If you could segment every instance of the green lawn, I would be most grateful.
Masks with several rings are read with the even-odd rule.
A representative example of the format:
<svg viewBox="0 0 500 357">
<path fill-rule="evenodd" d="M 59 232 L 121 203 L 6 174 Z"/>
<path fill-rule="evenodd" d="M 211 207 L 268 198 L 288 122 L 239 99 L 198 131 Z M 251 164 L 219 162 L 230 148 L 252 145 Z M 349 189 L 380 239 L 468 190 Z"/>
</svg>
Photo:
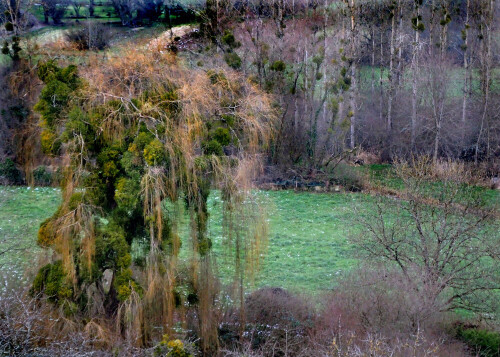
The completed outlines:
<svg viewBox="0 0 500 357">
<path fill-rule="evenodd" d="M 288 191 L 261 191 L 256 194 L 261 202 L 265 204 L 269 226 L 269 237 L 268 246 L 263 265 L 256 277 L 255 287 L 270 286 L 279 286 L 298 291 L 316 291 L 332 289 L 337 276 L 355 265 L 354 252 L 348 238 L 360 228 L 356 223 L 355 206 L 370 205 L 373 201 L 373 197 L 363 194 L 340 193 L 336 194 L 323 194 Z M 214 245 L 214 251 L 218 257 L 224 258 L 223 240 L 221 223 L 220 198 L 215 194 L 209 197 L 210 218 L 209 225 Z M 228 276 L 229 272 L 221 263 L 220 273 Z"/>
<path fill-rule="evenodd" d="M 371 183 L 379 186 L 398 191 L 404 190 L 404 184 L 402 180 L 396 176 L 391 165 L 387 164 L 374 164 L 358 167 L 357 170 L 362 174 L 366 174 Z M 474 198 L 482 201 L 486 207 L 499 208 L 500 198 L 500 191 L 481 186 L 463 186 L 468 188 L 463 190 L 468 195 L 463 200 Z M 437 181 L 433 182 L 428 182 L 426 186 L 422 188 L 422 192 L 426 197 L 438 199 L 443 188 L 443 182 Z"/>
<path fill-rule="evenodd" d="M 272 286 L 279 286 L 298 291 L 318 292 L 331 289 L 334 285 L 337 277 L 357 264 L 355 247 L 349 243 L 349 237 L 360 232 L 359 214 L 369 213 L 375 202 L 375 197 L 362 193 L 337 193 L 333 194 L 286 191 L 255 191 L 256 199 L 266 211 L 269 228 L 268 244 L 263 263 L 255 278 L 253 287 Z M 48 188 L 0 187 L 0 251 L 9 242 L 14 242 L 16 247 L 24 249 L 0 256 L 0 270 L 19 278 L 27 264 L 32 267 L 39 249 L 35 244 L 38 225 L 46 218 L 52 215 L 60 201 L 60 189 Z M 210 215 L 209 224 L 209 234 L 213 242 L 213 252 L 219 264 L 219 272 L 224 281 L 229 281 L 232 276 L 232 255 L 226 245 L 222 230 L 222 202 L 218 191 L 213 191 L 208 202 Z M 181 258 L 185 257 L 189 246 L 188 237 L 188 217 L 182 214 L 183 219 L 179 230 L 183 243 Z M 398 181 L 388 181 L 390 185 L 398 186 Z M 389 218 L 398 213 L 394 212 L 386 212 Z M 388 174 L 380 172 L 380 180 Z M 378 167 L 382 172 L 389 168 Z"/>
<path fill-rule="evenodd" d="M 354 265 L 353 251 L 349 244 L 348 237 L 355 224 L 353 203 L 368 203 L 372 198 L 362 194 L 328 194 L 296 193 L 292 191 L 257 192 L 258 200 L 266 202 L 269 225 L 269 243 L 263 266 L 256 278 L 255 286 L 281 286 L 292 289 L 314 291 L 331 288 L 337 275 Z M 41 250 L 35 245 L 37 229 L 40 223 L 55 211 L 60 200 L 60 190 L 51 188 L 0 187 L 0 233 L 3 238 L 1 246 L 7 246 L 4 241 L 11 242 L 23 250 L 9 253 L 0 258 L 0 263 L 4 263 L 3 270 L 17 277 L 22 276 L 23 267 L 33 262 L 36 255 Z M 214 252 L 220 264 L 220 271 L 222 276 L 228 277 L 232 274 L 224 267 L 226 249 L 223 242 L 222 230 L 221 199 L 215 191 L 209 198 L 210 217 L 209 228 L 214 245 Z M 181 232 L 185 236 L 186 229 L 181 228 Z M 190 244 L 185 242 L 186 247 Z"/>
<path fill-rule="evenodd" d="M 4 280 L 8 278 L 18 279 L 24 277 L 24 272 L 25 268 L 36 268 L 35 261 L 40 250 L 35 243 L 38 227 L 40 223 L 54 212 L 58 206 L 60 193 L 59 189 L 47 188 L 7 187 L 0 187 L 0 252 L 8 248 L 15 249 L 4 254 L 0 255 L 0 279 Z"/>
<path fill-rule="evenodd" d="M 448 88 L 446 89 L 449 96 L 453 98 L 461 98 L 463 94 L 464 69 L 459 67 L 450 69 L 446 76 Z M 371 89 L 372 73 L 372 66 L 362 66 L 360 69 L 360 86 L 363 90 L 368 91 Z M 500 68 L 494 68 L 492 72 L 492 79 L 491 90 L 495 93 L 500 93 Z M 475 94 L 480 94 L 480 89 L 479 70 L 475 69 L 472 72 L 472 92 Z M 412 71 L 408 67 L 403 74 L 403 83 L 407 91 L 411 90 L 412 82 Z M 380 87 L 380 67 L 375 67 L 373 70 L 375 80 L 374 85 L 375 89 L 378 91 Z M 388 81 L 388 69 L 384 67 L 382 76 L 383 80 L 382 84 L 387 91 Z"/>
</svg>

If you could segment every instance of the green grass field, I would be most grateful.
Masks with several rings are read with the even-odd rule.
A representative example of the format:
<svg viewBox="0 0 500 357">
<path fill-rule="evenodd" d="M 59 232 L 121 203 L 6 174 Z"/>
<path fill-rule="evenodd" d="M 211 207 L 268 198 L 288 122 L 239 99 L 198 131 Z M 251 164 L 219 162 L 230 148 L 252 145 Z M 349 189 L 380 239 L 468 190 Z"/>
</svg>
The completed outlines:
<svg viewBox="0 0 500 357">
<path fill-rule="evenodd" d="M 400 191 L 404 189 L 404 184 L 402 180 L 396 176 L 391 165 L 387 164 L 374 164 L 355 168 L 362 174 L 365 174 L 372 184 L 397 191 Z M 459 200 L 469 198 L 475 198 L 482 201 L 485 207 L 493 207 L 498 208 L 498 204 L 500 203 L 500 191 L 481 186 L 468 186 L 469 190 L 465 189 L 464 192 L 467 192 L 467 197 L 459 197 Z M 426 197 L 438 199 L 443 188 L 443 182 L 436 181 L 434 182 L 430 182 L 422 189 L 421 194 L 424 194 Z"/>
<path fill-rule="evenodd" d="M 24 272 L 26 268 L 36 268 L 36 258 L 40 250 L 36 244 L 36 238 L 39 225 L 43 220 L 51 215 L 56 209 L 60 200 L 60 190 L 51 188 L 4 187 L 0 187 L 0 253 L 7 248 L 15 249 L 0 255 L 0 279 L 4 280 L 11 279 L 17 280 L 18 279 L 24 280 Z"/>
<path fill-rule="evenodd" d="M 265 204 L 269 228 L 269 241 L 263 264 L 255 279 L 255 287 L 270 286 L 279 286 L 298 291 L 318 291 L 331 289 L 334 285 L 336 277 L 356 265 L 355 253 L 348 237 L 360 230 L 356 220 L 355 208 L 362 206 L 368 207 L 375 199 L 365 194 L 344 193 L 332 194 L 286 191 L 261 191 L 256 193 L 259 201 Z M 211 215 L 209 225 L 216 255 L 223 258 L 223 240 L 221 223 L 220 198 L 215 194 L 208 199 Z M 220 271 L 225 275 L 230 273 L 221 266 Z"/>
<path fill-rule="evenodd" d="M 265 251 L 263 263 L 256 275 L 253 287 L 272 286 L 279 286 L 298 291 L 318 292 L 331 289 L 335 284 L 336 278 L 357 265 L 356 250 L 348 239 L 361 231 L 358 215 L 370 213 L 377 198 L 363 193 L 317 193 L 286 191 L 255 191 L 256 199 L 265 210 L 269 228 L 268 246 Z M 14 246 L 20 249 L 0 256 L 0 270 L 6 275 L 21 278 L 26 267 L 32 268 L 37 256 L 41 251 L 36 245 L 36 237 L 39 224 L 46 218 L 52 215 L 60 201 L 60 189 L 50 188 L 0 187 L 0 251 L 7 246 Z M 210 195 L 208 203 L 210 215 L 208 230 L 213 243 L 213 252 L 219 264 L 219 272 L 224 281 L 229 281 L 233 274 L 231 268 L 232 256 L 225 242 L 222 225 L 222 203 L 219 192 L 215 191 Z M 401 184 L 386 173 L 389 167 L 368 168 L 385 185 L 397 188 Z M 188 218 L 184 215 L 179 230 L 186 252 L 188 245 Z M 499 200 L 498 192 L 486 189 L 483 194 L 495 201 Z M 386 212 L 389 219 L 398 212 Z M 181 251 L 181 259 L 185 256 Z"/>
<path fill-rule="evenodd" d="M 94 9 L 94 19 L 98 18 L 103 19 L 107 21 L 120 21 L 119 17 L 118 17 L 114 8 L 111 3 L 103 2 L 96 2 Z M 63 19 L 64 24 L 69 21 L 74 22 L 73 18 L 76 16 L 73 6 L 67 6 Z M 42 22 L 44 21 L 43 6 L 37 5 L 33 6 L 31 12 L 34 14 L 38 21 Z M 85 20 L 85 17 L 89 16 L 88 3 L 81 7 L 79 15 L 81 16 L 80 21 Z"/>
<path fill-rule="evenodd" d="M 453 68 L 447 73 L 446 80 L 447 86 L 446 91 L 451 98 L 461 98 L 463 94 L 464 72 L 464 68 L 456 67 L 458 68 Z M 363 90 L 368 91 L 371 89 L 372 75 L 372 66 L 362 66 L 360 69 L 360 86 Z M 493 68 L 492 77 L 491 89 L 493 93 L 500 93 L 500 68 Z M 480 79 L 479 70 L 475 69 L 472 72 L 472 93 L 476 94 L 480 94 Z M 412 79 L 412 70 L 407 68 L 403 74 L 403 82 L 406 90 L 411 91 Z M 377 92 L 380 87 L 380 67 L 373 67 L 374 82 L 374 86 Z M 388 88 L 388 72 L 387 68 L 384 68 L 382 76 L 383 80 L 382 84 L 387 91 Z"/>
<path fill-rule="evenodd" d="M 257 193 L 259 200 L 266 202 L 269 225 L 269 238 L 268 247 L 262 267 L 256 278 L 255 286 L 280 286 L 299 291 L 317 291 L 331 288 L 337 275 L 355 265 L 352 248 L 347 239 L 355 227 L 354 204 L 366 204 L 373 200 L 369 196 L 362 194 L 328 194 L 296 193 L 292 191 L 270 191 Z M 13 243 L 22 250 L 11 252 L 0 257 L 3 271 L 20 278 L 24 269 L 32 264 L 40 250 L 35 244 L 38 225 L 55 211 L 60 200 L 60 190 L 51 188 L 0 187 L 0 230 L 2 238 L 1 247 Z M 222 233 L 221 199 L 216 192 L 209 197 L 210 216 L 209 229 L 214 245 L 214 253 L 221 264 L 220 269 L 222 275 L 227 277 L 230 273 L 223 265 L 225 251 Z"/>
</svg>

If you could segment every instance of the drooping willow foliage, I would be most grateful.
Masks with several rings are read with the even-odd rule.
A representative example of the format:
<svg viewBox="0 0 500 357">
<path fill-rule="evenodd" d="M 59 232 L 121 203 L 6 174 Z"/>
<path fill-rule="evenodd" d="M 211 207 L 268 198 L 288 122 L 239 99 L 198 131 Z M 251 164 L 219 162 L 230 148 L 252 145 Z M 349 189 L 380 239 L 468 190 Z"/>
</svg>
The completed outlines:
<svg viewBox="0 0 500 357">
<path fill-rule="evenodd" d="M 244 273 L 258 264 L 266 227 L 258 219 L 258 211 L 245 211 L 243 203 L 251 180 L 259 170 L 259 153 L 267 144 L 272 128 L 274 115 L 270 99 L 237 74 L 214 70 L 186 70 L 170 55 L 133 51 L 120 58 L 94 61 L 81 70 L 73 66 L 61 68 L 51 61 L 40 65 L 38 75 L 45 85 L 35 108 L 41 116 L 42 148 L 48 154 L 62 156 L 65 176 L 62 189 L 62 203 L 57 211 L 39 227 L 38 245 L 55 250 L 57 259 L 40 270 L 31 289 L 63 309 L 67 316 L 116 316 L 117 331 L 137 345 L 146 345 L 164 333 L 170 333 L 175 323 L 187 324 L 194 321 L 202 349 L 206 352 L 217 348 L 217 304 L 219 294 L 215 260 L 211 252 L 212 242 L 207 232 L 208 213 L 207 199 L 212 188 L 220 189 L 223 202 L 225 240 L 233 256 L 236 290 L 241 298 Z M 182 242 L 178 231 L 181 207 L 190 214 L 190 239 Z M 190 251 L 188 264 L 180 264 L 179 253 L 182 246 Z M 105 280 L 111 277 L 112 285 L 107 287 Z"/>
</svg>

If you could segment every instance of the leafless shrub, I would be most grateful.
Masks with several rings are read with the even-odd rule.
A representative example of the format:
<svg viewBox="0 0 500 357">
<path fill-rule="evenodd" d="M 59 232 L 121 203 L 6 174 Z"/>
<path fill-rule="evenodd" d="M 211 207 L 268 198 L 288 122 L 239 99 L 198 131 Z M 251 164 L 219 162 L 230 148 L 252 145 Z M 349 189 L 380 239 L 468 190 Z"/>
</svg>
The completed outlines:
<svg viewBox="0 0 500 357">
<path fill-rule="evenodd" d="M 92 321 L 84 327 L 83 323 L 67 320 L 61 311 L 55 310 L 37 297 L 30 297 L 26 289 L 17 288 L 4 292 L 0 297 L 0 353 L 10 355 L 23 355 L 38 354 L 44 356 L 62 356 L 70 354 L 75 356 L 94 355 L 107 355 L 106 351 L 99 348 L 103 346 L 101 339 L 105 335 L 102 329 L 97 323 Z M 101 329 L 101 336 L 95 333 Z"/>
<path fill-rule="evenodd" d="M 88 22 L 83 24 L 83 26 L 68 31 L 65 36 L 67 41 L 75 46 L 79 50 L 102 50 L 108 47 L 112 36 L 112 32 L 108 26 L 95 22 Z"/>
<path fill-rule="evenodd" d="M 492 291 L 498 288 L 498 267 L 500 263 L 500 257 L 497 245 L 498 237 L 498 222 L 496 208 L 483 197 L 480 191 L 463 183 L 469 181 L 470 176 L 462 165 L 448 164 L 445 169 L 436 165 L 429 165 L 429 159 L 424 157 L 411 163 L 401 161 L 396 164 L 397 177 L 401 180 L 404 186 L 403 199 L 380 199 L 373 213 L 359 217 L 365 230 L 362 236 L 355 237 L 356 242 L 367 259 L 374 262 L 387 263 L 397 268 L 404 283 L 412 294 L 431 304 L 429 313 L 443 311 L 459 307 L 479 311 L 492 311 L 494 299 L 490 298 Z"/>
<path fill-rule="evenodd" d="M 347 191 L 357 192 L 362 190 L 366 185 L 363 175 L 358 172 L 354 167 L 344 163 L 340 163 L 332 170 L 332 175 L 336 183 L 344 187 Z"/>
<path fill-rule="evenodd" d="M 375 164 L 381 164 L 382 162 L 380 155 L 376 153 L 367 151 L 361 149 L 356 152 L 355 158 L 354 156 L 353 160 L 354 164 L 366 165 Z"/>
<path fill-rule="evenodd" d="M 448 316 L 438 311 L 438 303 L 424 296 L 416 294 L 403 275 L 396 270 L 388 270 L 381 265 L 359 268 L 346 275 L 332 293 L 322 298 L 323 305 L 315 321 L 306 350 L 322 356 L 463 356 L 463 345 L 447 335 L 444 328 L 448 323 Z"/>
<path fill-rule="evenodd" d="M 247 322 L 247 326 L 245 334 L 251 342 L 252 348 L 265 356 L 285 355 L 298 355 L 306 344 L 308 331 L 312 327 L 313 317 L 313 311 L 310 305 L 300 298 L 281 288 L 264 288 L 254 292 L 246 299 L 245 308 Z"/>
<path fill-rule="evenodd" d="M 353 332 L 349 332 L 339 333 L 338 337 L 333 339 L 328 349 L 324 351 L 322 355 L 327 356 L 349 357 L 368 356 L 378 357 L 389 356 L 462 356 L 464 351 L 456 351 L 460 354 L 449 354 L 450 350 L 440 351 L 441 342 L 429 340 L 418 331 L 415 335 L 411 335 L 404 338 L 399 338 L 392 340 L 383 336 L 369 333 L 360 336 Z"/>
<path fill-rule="evenodd" d="M 400 286 L 402 280 L 397 281 L 397 275 L 386 271 L 362 270 L 349 276 L 333 293 L 323 297 L 324 304 L 319 313 L 314 313 L 314 304 L 278 288 L 267 288 L 259 290 L 248 297 L 245 306 L 248 318 L 243 339 L 238 339 L 237 332 L 232 335 L 236 343 L 221 344 L 220 356 L 360 356 L 463 356 L 462 345 L 447 338 L 440 328 L 440 321 L 435 319 L 429 324 L 413 326 L 409 316 L 416 308 L 410 306 L 418 300 Z M 110 356 L 118 354 L 125 356 L 151 356 L 156 347 L 134 347 L 136 339 L 124 339 L 112 331 L 111 320 L 68 321 L 60 311 L 55 311 L 37 297 L 30 297 L 26 292 L 10 291 L 0 297 L 0 352 L 10 355 L 36 354 L 42 356 Z M 129 323 L 140 317 L 133 309 L 121 311 L 122 317 L 117 319 L 125 327 L 126 322 L 123 318 L 129 319 Z M 236 330 L 238 326 L 236 310 L 231 308 L 224 320 L 233 322 Z"/>
<path fill-rule="evenodd" d="M 382 335 L 393 334 L 397 331 L 403 335 L 413 333 L 430 321 L 433 325 L 437 322 L 435 314 L 439 308 L 439 302 L 414 293 L 412 288 L 403 275 L 397 271 L 385 269 L 382 265 L 372 269 L 365 268 L 356 270 L 343 280 L 333 294 L 323 315 L 328 320 L 329 316 L 336 315 L 346 329 L 364 331 Z M 330 328 L 335 329 L 335 325 L 340 321 L 330 321 Z M 320 326 L 328 325 L 327 321 L 321 321 Z"/>
</svg>

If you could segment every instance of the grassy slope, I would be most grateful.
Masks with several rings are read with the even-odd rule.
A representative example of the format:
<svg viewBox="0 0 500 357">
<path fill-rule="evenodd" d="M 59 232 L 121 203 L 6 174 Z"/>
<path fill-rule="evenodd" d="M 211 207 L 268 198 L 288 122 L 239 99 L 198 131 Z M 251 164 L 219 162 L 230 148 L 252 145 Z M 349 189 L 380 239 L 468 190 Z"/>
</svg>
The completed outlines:
<svg viewBox="0 0 500 357">
<path fill-rule="evenodd" d="M 316 291 L 330 289 L 334 284 L 335 276 L 357 264 L 352 247 L 349 243 L 348 237 L 358 229 L 354 212 L 356 206 L 370 204 L 374 199 L 364 194 L 319 194 L 304 192 L 297 193 L 292 191 L 262 191 L 258 193 L 261 201 L 265 202 L 269 225 L 269 242 L 263 265 L 256 277 L 255 286 L 280 286 L 299 291 Z M 220 208 L 220 199 L 215 195 L 210 195 L 209 206 L 211 211 L 210 228 L 214 242 L 214 250 L 219 258 L 223 258 L 223 244 Z M 226 276 L 228 272 L 221 263 L 221 273 Z"/>
<path fill-rule="evenodd" d="M 400 191 L 404 189 L 404 185 L 402 180 L 396 177 L 391 166 L 387 164 L 375 164 L 373 165 L 368 165 L 356 168 L 363 174 L 366 174 L 372 184 L 381 187 L 396 191 Z M 471 186 L 472 190 L 467 192 L 475 195 L 482 200 L 487 207 L 498 207 L 498 203 L 500 202 L 500 191 L 480 186 Z M 436 182 L 430 183 L 424 188 L 427 196 L 433 198 L 438 198 L 444 183 L 437 181 Z"/>
<path fill-rule="evenodd" d="M 4 282 L 5 277 L 21 278 L 25 267 L 33 267 L 33 263 L 36 259 L 36 255 L 40 251 L 35 243 L 37 231 L 40 223 L 55 212 L 59 202 L 59 190 L 51 188 L 38 188 L 32 189 L 25 187 L 0 187 L 0 252 L 6 247 L 13 247 L 17 249 L 0 256 L 0 288 Z"/>
<path fill-rule="evenodd" d="M 315 193 L 286 191 L 260 191 L 255 194 L 266 210 L 269 226 L 269 241 L 263 265 L 256 277 L 255 286 L 281 286 L 295 290 L 317 291 L 330 289 L 334 285 L 336 276 L 356 265 L 355 250 L 349 242 L 349 237 L 359 232 L 359 227 L 356 208 L 362 213 L 369 212 L 376 199 L 372 196 L 360 193 L 319 194 Z M 60 200 L 59 190 L 51 188 L 0 187 L 0 237 L 10 241 L 14 238 L 20 247 L 29 248 L 27 252 L 14 252 L 0 258 L 0 264 L 8 262 L 3 268 L 12 271 L 19 276 L 24 262 L 30 262 L 39 250 L 35 246 L 36 233 L 40 222 L 51 215 L 55 211 Z M 223 277 L 230 278 L 232 273 L 228 266 L 232 256 L 226 248 L 222 231 L 221 199 L 216 191 L 210 195 L 208 204 L 210 213 L 209 232 L 214 244 L 214 252 L 219 262 L 220 272 Z M 384 165 L 372 165 L 359 169 L 370 172 L 372 182 L 396 190 L 401 189 L 401 182 L 390 175 L 391 167 Z M 494 203 L 500 201 L 500 195 L 497 191 L 478 188 L 487 200 Z M 188 246 L 188 220 L 185 215 L 180 230 L 186 250 Z M 440 188 L 438 184 L 429 191 Z M 0 249 L 6 244 L 0 241 Z M 388 213 L 388 218 L 395 213 Z"/>
<path fill-rule="evenodd" d="M 362 194 L 327 194 L 295 193 L 291 191 L 259 192 L 260 199 L 266 201 L 270 227 L 269 244 L 263 267 L 256 281 L 256 286 L 272 285 L 301 290 L 305 289 L 312 291 L 331 288 L 336 275 L 352 266 L 355 262 L 347 237 L 355 219 L 352 202 L 365 203 L 370 201 L 370 197 Z M 29 189 L 24 187 L 0 187 L 0 228 L 1 236 L 9 241 L 16 240 L 20 247 L 29 248 L 25 251 L 11 253 L 1 258 L 0 262 L 9 262 L 2 268 L 12 272 L 19 277 L 24 263 L 32 262 L 36 253 L 40 251 L 35 245 L 36 235 L 39 224 L 56 210 L 59 199 L 59 190 L 50 188 Z M 221 200 L 216 193 L 210 196 L 209 203 L 211 215 L 209 229 L 214 242 L 214 251 L 221 263 L 221 273 L 225 276 L 231 275 L 223 265 L 225 252 L 222 234 Z"/>
<path fill-rule="evenodd" d="M 101 18 L 107 21 L 120 21 L 113 6 L 109 3 L 101 2 L 96 2 L 96 6 L 94 8 L 94 16 L 97 18 Z M 44 21 L 43 8 L 42 6 L 32 6 L 31 12 L 34 14 L 38 21 L 42 22 Z M 65 12 L 63 22 L 72 21 L 71 17 L 75 16 L 74 8 L 72 6 L 68 6 Z M 80 15 L 84 18 L 79 20 L 84 21 L 86 16 L 88 16 L 88 2 L 84 5 L 80 10 Z"/>
</svg>

